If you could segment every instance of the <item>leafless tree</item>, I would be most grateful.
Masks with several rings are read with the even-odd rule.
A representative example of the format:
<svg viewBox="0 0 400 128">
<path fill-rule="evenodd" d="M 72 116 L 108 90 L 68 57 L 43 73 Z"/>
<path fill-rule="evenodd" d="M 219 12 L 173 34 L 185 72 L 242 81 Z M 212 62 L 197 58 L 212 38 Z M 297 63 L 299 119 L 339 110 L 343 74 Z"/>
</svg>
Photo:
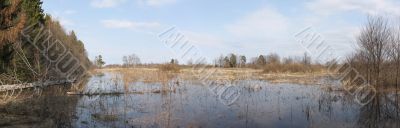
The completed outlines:
<svg viewBox="0 0 400 128">
<path fill-rule="evenodd" d="M 399 84 L 400 66 L 400 26 L 397 26 L 393 31 L 390 39 L 390 47 L 389 51 L 390 59 L 393 61 L 395 70 L 395 85 L 397 90 Z"/>
<path fill-rule="evenodd" d="M 275 53 L 272 53 L 266 56 L 266 60 L 267 64 L 280 64 L 280 59 L 279 55 Z"/>
<path fill-rule="evenodd" d="M 291 57 L 286 57 L 284 58 L 283 58 L 282 62 L 283 60 L 283 64 L 292 64 L 296 61 Z"/>
<path fill-rule="evenodd" d="M 387 49 L 389 44 L 391 33 L 387 20 L 381 17 L 370 17 L 367 24 L 362 30 L 360 35 L 358 38 L 358 43 L 360 50 L 361 53 L 365 54 L 366 59 L 367 61 L 366 63 L 367 67 L 372 69 L 372 81 L 375 86 L 381 84 L 380 82 L 382 66 L 387 56 Z"/>
<path fill-rule="evenodd" d="M 224 67 L 224 61 L 225 63 L 224 58 L 224 57 L 225 56 L 221 55 L 216 59 L 216 63 L 217 67 Z"/>
<path fill-rule="evenodd" d="M 123 58 L 123 63 L 124 67 L 135 67 L 141 63 L 140 58 L 135 54 L 131 54 L 133 55 L 125 56 Z"/>
<path fill-rule="evenodd" d="M 305 52 L 303 57 L 302 60 L 303 65 L 306 65 L 307 66 L 311 64 L 311 57 L 306 53 L 308 52 Z"/>
</svg>

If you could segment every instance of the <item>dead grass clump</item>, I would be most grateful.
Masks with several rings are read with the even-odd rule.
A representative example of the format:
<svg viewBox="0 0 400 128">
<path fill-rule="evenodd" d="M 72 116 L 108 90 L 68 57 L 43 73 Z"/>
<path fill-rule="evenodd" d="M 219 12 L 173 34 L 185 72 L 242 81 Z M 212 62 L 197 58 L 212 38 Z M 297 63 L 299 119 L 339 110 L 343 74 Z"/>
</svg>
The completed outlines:
<svg viewBox="0 0 400 128">
<path fill-rule="evenodd" d="M 180 72 L 180 68 L 179 65 L 175 64 L 162 64 L 164 65 L 160 65 L 159 68 L 160 71 L 175 72 Z"/>
<path fill-rule="evenodd" d="M 159 69 L 151 68 L 136 68 L 134 69 L 122 69 L 106 70 L 108 71 L 117 73 L 121 74 L 121 78 L 125 85 L 125 86 L 129 86 L 132 82 L 143 82 L 147 83 L 158 82 L 167 82 L 172 79 L 176 77 L 177 74 L 175 73 L 169 72 L 159 71 Z"/>
</svg>

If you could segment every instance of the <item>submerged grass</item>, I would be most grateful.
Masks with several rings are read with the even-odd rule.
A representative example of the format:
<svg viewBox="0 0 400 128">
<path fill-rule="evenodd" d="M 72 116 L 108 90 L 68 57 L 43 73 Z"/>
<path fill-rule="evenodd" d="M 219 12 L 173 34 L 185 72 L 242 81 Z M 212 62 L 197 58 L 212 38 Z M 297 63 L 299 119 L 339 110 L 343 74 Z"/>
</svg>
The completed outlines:
<svg viewBox="0 0 400 128">
<path fill-rule="evenodd" d="M 94 118 L 96 120 L 105 122 L 109 122 L 118 121 L 118 119 L 119 119 L 117 115 L 109 114 L 111 115 L 104 114 L 100 114 L 96 113 L 98 114 L 92 114 L 92 118 Z"/>
</svg>

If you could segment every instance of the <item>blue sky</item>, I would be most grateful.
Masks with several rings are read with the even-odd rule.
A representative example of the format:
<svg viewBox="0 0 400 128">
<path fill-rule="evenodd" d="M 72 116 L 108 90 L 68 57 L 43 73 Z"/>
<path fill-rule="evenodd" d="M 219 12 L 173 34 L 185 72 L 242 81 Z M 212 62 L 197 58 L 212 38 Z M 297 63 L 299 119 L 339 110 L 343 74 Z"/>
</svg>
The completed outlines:
<svg viewBox="0 0 400 128">
<path fill-rule="evenodd" d="M 366 21 L 368 15 L 383 15 L 391 17 L 396 17 L 400 15 L 400 2 L 393 0 L 268 0 L 254 0 L 250 1 L 238 0 L 195 0 L 67 0 L 43 0 L 43 7 L 46 13 L 50 14 L 61 22 L 67 30 L 74 30 L 85 45 L 91 59 L 100 53 L 108 64 L 122 63 L 122 55 L 137 54 L 143 62 L 165 62 L 173 58 L 178 58 L 169 48 L 164 45 L 157 35 L 169 28 L 176 27 L 197 47 L 210 62 L 220 54 L 236 53 L 245 55 L 249 57 L 257 56 L 261 54 L 277 53 L 283 56 L 300 56 L 306 51 L 293 36 L 300 31 L 310 26 L 317 31 L 332 48 L 337 56 L 343 56 L 350 53 L 356 46 L 355 41 L 361 27 Z"/>
</svg>

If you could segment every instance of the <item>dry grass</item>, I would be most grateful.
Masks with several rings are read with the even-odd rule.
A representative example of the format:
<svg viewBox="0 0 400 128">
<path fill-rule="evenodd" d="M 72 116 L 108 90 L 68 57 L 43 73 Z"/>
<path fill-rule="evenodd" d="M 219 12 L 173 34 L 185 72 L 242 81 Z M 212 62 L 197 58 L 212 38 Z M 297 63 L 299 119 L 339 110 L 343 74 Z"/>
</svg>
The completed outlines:
<svg viewBox="0 0 400 128">
<path fill-rule="evenodd" d="M 179 65 L 173 64 L 163 64 L 158 67 L 160 71 L 169 72 L 173 72 L 177 73 L 181 70 L 180 69 Z"/>
<path fill-rule="evenodd" d="M 112 69 L 102 69 L 102 71 L 105 71 L 114 72 L 122 74 L 122 80 L 127 83 L 136 82 L 136 81 L 147 82 L 167 82 L 171 79 L 175 77 L 177 74 L 173 72 L 167 72 L 159 71 L 158 69 L 154 68 L 116 68 Z"/>
<path fill-rule="evenodd" d="M 175 92 L 176 87 L 172 87 L 168 84 L 172 79 L 176 78 L 178 74 L 174 72 L 170 72 L 160 71 L 159 69 L 155 68 L 115 68 L 111 69 L 105 69 L 102 71 L 108 72 L 112 72 L 121 74 L 121 77 L 117 79 L 121 79 L 124 83 L 124 90 L 126 90 L 125 94 L 126 93 L 160 93 Z M 155 83 L 160 83 L 163 85 L 159 88 L 155 89 L 154 88 L 150 89 L 142 90 L 135 92 L 130 92 L 128 91 L 130 87 L 131 86 L 132 86 L 134 82 Z"/>
<path fill-rule="evenodd" d="M 321 84 L 323 83 L 320 83 L 321 78 L 329 76 L 329 74 L 325 72 L 317 72 L 313 73 L 273 73 L 263 74 L 259 77 L 264 80 L 267 80 L 272 83 L 286 83 L 303 84 Z"/>
<path fill-rule="evenodd" d="M 200 78 L 205 78 L 208 80 L 226 80 L 230 81 L 241 80 L 266 80 L 272 83 L 286 83 L 309 84 L 318 84 L 320 78 L 328 75 L 325 71 L 321 70 L 316 71 L 312 72 L 300 72 L 292 73 L 288 72 L 284 73 L 265 73 L 263 69 L 240 68 L 207 68 L 202 70 L 198 70 L 190 68 L 181 69 L 179 73 L 175 72 L 169 72 L 161 71 L 156 68 L 136 68 L 132 69 L 120 68 L 115 68 L 111 69 L 101 69 L 104 71 L 115 72 L 120 73 L 124 76 L 122 78 L 126 85 L 129 85 L 129 83 L 138 81 L 145 82 L 159 82 L 164 83 L 169 81 L 179 75 L 179 78 L 183 80 L 189 80 L 193 81 L 200 80 Z M 212 72 L 212 76 L 207 74 Z"/>
<path fill-rule="evenodd" d="M 292 64 L 269 64 L 265 66 L 263 72 L 268 73 L 299 73 L 314 72 L 318 72 L 323 71 L 324 68 L 322 66 L 318 65 L 313 65 L 307 66 L 302 64 L 294 63 Z"/>
</svg>

